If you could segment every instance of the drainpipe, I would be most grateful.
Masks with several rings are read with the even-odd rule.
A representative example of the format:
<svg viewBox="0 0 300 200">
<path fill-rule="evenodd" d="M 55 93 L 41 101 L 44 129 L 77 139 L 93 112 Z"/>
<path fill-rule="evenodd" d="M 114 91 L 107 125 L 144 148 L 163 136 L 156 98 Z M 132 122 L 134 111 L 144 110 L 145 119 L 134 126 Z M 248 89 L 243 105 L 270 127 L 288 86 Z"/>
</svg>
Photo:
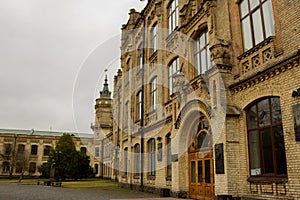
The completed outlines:
<svg viewBox="0 0 300 200">
<path fill-rule="evenodd" d="M 145 17 L 143 12 L 142 11 L 141 16 L 143 20 L 143 34 L 142 58 L 142 94 L 141 105 L 142 103 L 141 110 L 141 114 L 140 129 L 139 129 L 141 140 L 141 167 L 140 171 L 141 170 L 140 174 L 141 174 L 140 184 L 140 188 L 143 192 L 144 186 L 144 182 L 143 184 L 144 178 L 144 138 L 144 132 L 143 128 L 144 126 L 145 100 L 145 89 L 144 85 L 145 83 L 144 79 L 145 73 L 145 47 L 145 42 L 146 26 L 146 22 Z"/>
</svg>

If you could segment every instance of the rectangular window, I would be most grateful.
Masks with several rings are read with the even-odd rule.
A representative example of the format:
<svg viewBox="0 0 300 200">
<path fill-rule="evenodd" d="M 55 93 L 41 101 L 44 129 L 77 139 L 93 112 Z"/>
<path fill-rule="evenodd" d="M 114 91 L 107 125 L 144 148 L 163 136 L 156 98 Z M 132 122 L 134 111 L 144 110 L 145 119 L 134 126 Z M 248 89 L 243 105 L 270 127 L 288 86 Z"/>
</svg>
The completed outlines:
<svg viewBox="0 0 300 200">
<path fill-rule="evenodd" d="M 150 84 L 150 90 L 151 88 L 150 95 L 150 111 L 152 111 L 156 110 L 157 104 L 157 77 L 156 77 L 154 78 L 153 78 Z"/>
<path fill-rule="evenodd" d="M 95 147 L 95 157 L 99 157 L 100 155 L 99 147 Z"/>
<path fill-rule="evenodd" d="M 173 76 L 179 72 L 179 63 L 178 63 L 179 61 L 178 60 L 180 59 L 176 58 L 171 64 L 169 67 L 169 95 L 172 95 L 174 92 L 174 80 Z"/>
<path fill-rule="evenodd" d="M 274 20 L 272 4 L 272 0 L 243 0 L 240 4 L 240 10 L 241 24 L 243 37 L 243 41 L 244 51 L 246 51 L 250 49 L 264 40 L 270 36 L 275 36 L 274 24 Z"/>
<path fill-rule="evenodd" d="M 37 155 L 38 151 L 38 146 L 36 145 L 32 145 L 31 148 L 31 155 Z"/>
<path fill-rule="evenodd" d="M 202 32 L 201 32 L 199 37 L 194 41 L 194 64 L 195 76 L 202 74 L 204 74 L 211 66 L 210 54 L 209 45 L 208 31 L 207 29 Z"/>
<path fill-rule="evenodd" d="M 51 148 L 51 146 L 47 145 L 46 146 L 45 144 L 44 149 L 43 155 L 45 156 L 49 156 Z"/>
<path fill-rule="evenodd" d="M 152 39 L 151 37 L 152 49 L 152 53 L 156 52 L 158 47 L 158 31 L 157 22 L 153 27 L 151 31 L 151 35 Z"/>
<path fill-rule="evenodd" d="M 127 176 L 128 166 L 128 148 L 125 148 L 124 151 L 124 175 Z"/>
<path fill-rule="evenodd" d="M 140 164 L 141 160 L 140 149 L 140 145 L 138 144 L 135 145 L 134 160 L 135 172 L 134 172 L 136 176 L 139 176 L 141 170 L 140 168 L 141 162 Z"/>
<path fill-rule="evenodd" d="M 29 173 L 32 174 L 36 173 L 36 163 L 32 162 L 29 164 Z"/>
<path fill-rule="evenodd" d="M 140 120 L 142 117 L 142 91 L 139 91 L 136 98 L 137 104 L 136 103 L 136 108 L 137 114 L 136 112 L 137 116 L 137 120 Z"/>
<path fill-rule="evenodd" d="M 4 147 L 4 151 L 6 156 L 7 156 L 11 155 L 12 151 L 12 144 L 5 144 Z"/>
<path fill-rule="evenodd" d="M 10 163 L 5 161 L 4 163 L 3 161 L 2 168 L 2 172 L 4 173 L 8 173 L 10 168 Z"/>
<path fill-rule="evenodd" d="M 170 4 L 168 8 L 168 26 L 169 34 L 171 34 L 175 29 L 178 25 L 178 0 L 173 0 Z"/>
<path fill-rule="evenodd" d="M 18 154 L 23 154 L 25 151 L 25 145 L 23 144 L 19 144 L 18 147 L 18 151 L 17 149 Z"/>
<path fill-rule="evenodd" d="M 148 165 L 149 175 L 151 176 L 155 176 L 156 167 L 155 152 L 155 141 L 154 139 L 150 139 L 148 143 Z"/>
<path fill-rule="evenodd" d="M 138 50 L 138 68 L 141 69 L 143 68 L 143 44 L 140 44 Z"/>
<path fill-rule="evenodd" d="M 171 156 L 172 158 L 171 151 L 171 137 L 169 133 L 166 137 L 166 147 L 167 163 L 167 177 L 170 178 L 172 177 L 172 163 Z"/>
<path fill-rule="evenodd" d="M 129 113 L 130 115 L 129 110 L 129 102 L 128 100 L 125 104 L 125 110 L 124 117 L 125 115 L 124 124 L 124 128 L 127 128 L 128 127 L 129 117 L 130 116 Z"/>
</svg>

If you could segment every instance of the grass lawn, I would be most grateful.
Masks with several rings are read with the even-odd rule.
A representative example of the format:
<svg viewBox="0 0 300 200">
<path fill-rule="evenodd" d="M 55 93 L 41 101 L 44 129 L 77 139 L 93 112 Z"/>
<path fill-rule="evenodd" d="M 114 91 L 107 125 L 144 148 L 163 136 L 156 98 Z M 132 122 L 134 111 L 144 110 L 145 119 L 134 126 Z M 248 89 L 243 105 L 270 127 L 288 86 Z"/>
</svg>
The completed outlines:
<svg viewBox="0 0 300 200">
<path fill-rule="evenodd" d="M 62 187 L 67 188 L 97 188 L 101 187 L 103 189 L 107 189 L 116 188 L 121 190 L 121 188 L 118 188 L 116 183 L 109 180 L 98 179 L 96 178 L 94 179 L 86 179 L 75 181 L 67 180 L 69 181 L 62 182 Z M 38 181 L 41 182 L 47 181 L 47 179 L 32 179 L 24 178 L 26 179 L 22 179 L 22 180 L 20 183 L 27 184 L 37 184 Z M 19 178 L 18 180 L 18 178 L 11 179 L 11 180 L 7 178 L 0 178 L 0 183 L 19 183 Z"/>
<path fill-rule="evenodd" d="M 62 187 L 71 188 L 94 188 L 98 187 L 105 188 L 109 188 L 116 187 L 117 185 L 117 183 L 108 180 L 96 179 L 84 179 L 86 180 L 72 181 L 67 181 L 62 183 Z"/>
</svg>

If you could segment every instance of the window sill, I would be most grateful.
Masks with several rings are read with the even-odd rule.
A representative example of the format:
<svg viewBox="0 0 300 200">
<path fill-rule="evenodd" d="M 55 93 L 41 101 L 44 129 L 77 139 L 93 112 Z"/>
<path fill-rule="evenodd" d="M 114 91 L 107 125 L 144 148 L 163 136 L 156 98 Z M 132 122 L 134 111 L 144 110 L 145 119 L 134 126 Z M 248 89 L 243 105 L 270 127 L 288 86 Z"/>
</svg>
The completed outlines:
<svg viewBox="0 0 300 200">
<path fill-rule="evenodd" d="M 172 181 L 172 177 L 171 176 L 167 176 L 166 179 L 166 181 Z"/>
<path fill-rule="evenodd" d="M 155 180 L 156 179 L 155 175 L 148 175 L 147 179 L 150 180 Z"/>
<path fill-rule="evenodd" d="M 139 175 L 135 175 L 134 174 L 133 179 L 140 179 L 140 176 Z"/>
<path fill-rule="evenodd" d="M 264 176 L 261 176 L 257 177 L 250 177 L 246 180 L 249 182 L 254 183 L 286 183 L 288 182 L 288 178 L 286 176 L 282 176 L 274 177 L 275 176 L 269 177 Z"/>
<path fill-rule="evenodd" d="M 254 53 L 255 52 L 256 52 L 263 47 L 274 41 L 275 36 L 274 38 L 274 36 L 271 36 L 267 38 L 258 44 L 254 46 L 250 49 L 245 51 L 245 52 L 236 58 L 239 60 L 241 60 Z"/>
</svg>

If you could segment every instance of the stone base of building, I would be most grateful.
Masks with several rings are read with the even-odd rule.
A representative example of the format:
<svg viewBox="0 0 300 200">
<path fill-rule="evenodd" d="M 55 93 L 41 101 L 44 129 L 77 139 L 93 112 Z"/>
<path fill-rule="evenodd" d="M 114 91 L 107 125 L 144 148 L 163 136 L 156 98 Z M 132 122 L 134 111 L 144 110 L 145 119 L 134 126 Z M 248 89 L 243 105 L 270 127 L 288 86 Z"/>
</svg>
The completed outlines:
<svg viewBox="0 0 300 200">
<path fill-rule="evenodd" d="M 234 197 L 231 195 L 217 195 L 217 197 L 216 195 L 214 199 L 217 200 L 241 200 L 241 197 Z"/>
<path fill-rule="evenodd" d="M 188 197 L 188 193 L 185 191 L 180 191 L 178 192 L 172 191 L 168 188 L 159 188 L 148 186 L 142 186 L 134 184 L 131 184 L 119 182 L 118 185 L 118 186 L 122 188 L 134 190 L 139 191 L 156 194 L 160 195 L 162 197 L 169 197 L 182 198 L 186 198 Z"/>
</svg>

